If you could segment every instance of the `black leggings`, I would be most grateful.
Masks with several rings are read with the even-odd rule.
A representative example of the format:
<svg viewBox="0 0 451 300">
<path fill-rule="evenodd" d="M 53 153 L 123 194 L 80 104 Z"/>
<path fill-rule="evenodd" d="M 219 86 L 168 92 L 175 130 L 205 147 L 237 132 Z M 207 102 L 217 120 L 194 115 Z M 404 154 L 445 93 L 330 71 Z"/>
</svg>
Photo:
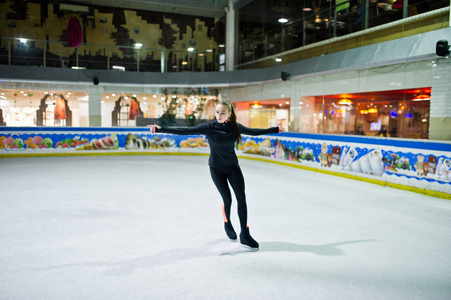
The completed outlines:
<svg viewBox="0 0 451 300">
<path fill-rule="evenodd" d="M 229 182 L 233 189 L 238 205 L 238 214 L 240 222 L 241 229 L 247 228 L 247 208 L 245 192 L 245 186 L 244 177 L 238 164 L 234 166 L 222 167 L 210 167 L 210 171 L 212 179 L 222 197 L 224 203 L 223 210 L 225 222 L 230 222 L 230 216 L 232 201 L 231 193 L 228 184 Z"/>
</svg>

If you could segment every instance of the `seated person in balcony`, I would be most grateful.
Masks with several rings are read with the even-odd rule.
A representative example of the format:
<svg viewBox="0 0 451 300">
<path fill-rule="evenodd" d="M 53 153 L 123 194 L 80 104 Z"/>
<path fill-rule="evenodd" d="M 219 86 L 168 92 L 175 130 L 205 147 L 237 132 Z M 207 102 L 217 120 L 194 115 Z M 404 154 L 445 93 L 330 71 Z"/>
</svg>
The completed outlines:
<svg viewBox="0 0 451 300">
<path fill-rule="evenodd" d="M 403 5 L 403 0 L 379 0 L 377 4 L 379 8 L 380 8 L 386 11 L 397 10 L 398 10 L 402 9 Z"/>
</svg>

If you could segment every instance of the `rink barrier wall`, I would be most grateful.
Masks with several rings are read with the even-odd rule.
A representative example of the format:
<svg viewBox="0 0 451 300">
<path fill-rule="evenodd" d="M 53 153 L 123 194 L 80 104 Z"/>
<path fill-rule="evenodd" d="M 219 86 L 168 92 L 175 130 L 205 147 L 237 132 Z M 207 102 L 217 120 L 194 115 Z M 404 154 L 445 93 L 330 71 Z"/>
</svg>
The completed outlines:
<svg viewBox="0 0 451 300">
<path fill-rule="evenodd" d="M 332 135 L 293 133 L 283 133 L 253 137 L 243 135 L 243 142 L 238 145 L 236 150 L 239 157 L 278 164 L 326 174 L 400 189 L 451 200 L 451 141 L 414 140 L 360 136 Z M 100 128 L 92 127 L 84 128 L 42 127 L 2 127 L 0 131 L 0 158 L 58 156 L 130 155 L 209 155 L 208 142 L 204 136 L 192 135 L 151 134 L 147 128 Z"/>
</svg>

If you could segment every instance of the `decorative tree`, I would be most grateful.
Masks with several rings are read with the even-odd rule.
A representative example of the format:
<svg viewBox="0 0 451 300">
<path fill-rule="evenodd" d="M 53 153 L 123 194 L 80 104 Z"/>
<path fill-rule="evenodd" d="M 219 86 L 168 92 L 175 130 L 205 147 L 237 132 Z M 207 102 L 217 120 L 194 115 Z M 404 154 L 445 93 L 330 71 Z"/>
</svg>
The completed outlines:
<svg viewBox="0 0 451 300">
<path fill-rule="evenodd" d="M 175 123 L 176 110 L 177 100 L 176 98 L 169 97 L 169 89 L 164 87 L 163 92 L 164 98 L 159 104 L 159 105 L 163 105 L 163 109 L 165 110 L 161 117 L 159 119 L 160 124 L 163 126 L 167 126 L 174 125 Z M 173 94 L 177 95 L 177 89 L 174 89 Z"/>
</svg>

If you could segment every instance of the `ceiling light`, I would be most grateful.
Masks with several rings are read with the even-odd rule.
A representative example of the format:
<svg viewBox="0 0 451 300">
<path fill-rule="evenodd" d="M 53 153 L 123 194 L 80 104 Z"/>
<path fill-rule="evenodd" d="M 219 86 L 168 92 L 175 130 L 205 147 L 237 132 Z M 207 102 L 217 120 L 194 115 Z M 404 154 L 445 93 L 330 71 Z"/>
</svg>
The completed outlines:
<svg viewBox="0 0 451 300">
<path fill-rule="evenodd" d="M 431 95 L 427 95 L 422 92 L 421 93 L 412 99 L 412 101 L 427 101 L 431 99 L 430 96 Z"/>
<path fill-rule="evenodd" d="M 285 18 L 281 18 L 277 20 L 279 21 L 277 22 L 284 24 L 282 23 L 287 23 L 288 21 L 289 20 Z"/>
<path fill-rule="evenodd" d="M 282 59 L 280 58 L 275 58 L 275 61 L 278 62 L 282 62 Z"/>
<path fill-rule="evenodd" d="M 338 104 L 343 105 L 350 105 L 354 103 L 350 100 L 348 99 L 347 99 L 342 99 L 338 101 Z"/>
<path fill-rule="evenodd" d="M 306 7 L 301 10 L 305 11 L 310 11 L 313 9 Z"/>
<path fill-rule="evenodd" d="M 192 47 L 190 47 L 186 50 L 189 52 L 193 52 L 194 50 L 194 48 Z"/>
<path fill-rule="evenodd" d="M 133 45 L 137 48 L 140 48 L 144 45 L 141 43 L 136 43 Z"/>
</svg>

